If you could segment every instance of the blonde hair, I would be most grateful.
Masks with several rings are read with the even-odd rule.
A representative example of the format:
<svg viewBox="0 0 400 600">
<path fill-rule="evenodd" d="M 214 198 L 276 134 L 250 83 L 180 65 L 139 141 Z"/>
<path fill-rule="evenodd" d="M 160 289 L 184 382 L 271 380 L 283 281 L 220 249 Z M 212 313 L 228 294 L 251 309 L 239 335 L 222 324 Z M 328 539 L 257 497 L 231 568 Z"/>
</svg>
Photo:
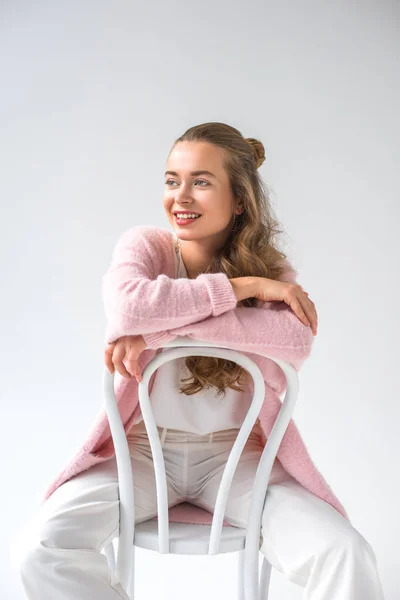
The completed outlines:
<svg viewBox="0 0 400 600">
<path fill-rule="evenodd" d="M 277 248 L 275 237 L 283 232 L 275 217 L 270 203 L 268 190 L 257 171 L 265 160 L 265 150 L 262 142 L 254 138 L 244 138 L 238 129 L 223 123 L 215 122 L 208 122 L 190 128 L 174 142 L 171 151 L 180 142 L 203 141 L 223 149 L 224 153 L 224 167 L 228 173 L 231 187 L 236 203 L 242 202 L 243 211 L 240 215 L 233 214 L 231 231 L 224 245 L 203 272 L 208 273 L 224 272 L 228 278 L 247 276 L 254 276 L 278 279 L 285 270 L 282 264 L 287 256 Z M 185 358 L 185 364 L 192 376 L 182 380 L 180 392 L 190 396 L 205 388 L 214 387 L 218 390 L 217 395 L 226 394 L 226 387 L 238 391 L 245 391 L 239 386 L 251 380 L 248 372 L 235 362 L 215 357 L 192 356 Z M 238 306 L 254 307 L 258 305 L 257 298 L 248 298 L 238 303 Z"/>
</svg>

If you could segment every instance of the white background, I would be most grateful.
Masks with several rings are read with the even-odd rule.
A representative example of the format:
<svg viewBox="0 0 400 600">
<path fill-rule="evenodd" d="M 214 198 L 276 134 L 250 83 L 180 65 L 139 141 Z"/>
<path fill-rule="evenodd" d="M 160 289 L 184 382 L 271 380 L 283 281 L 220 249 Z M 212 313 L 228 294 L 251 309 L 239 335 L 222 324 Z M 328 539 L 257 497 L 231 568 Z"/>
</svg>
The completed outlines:
<svg viewBox="0 0 400 600">
<path fill-rule="evenodd" d="M 2 544 L 0 554 L 2 596 L 19 600 L 25 597 L 15 565 L 10 563 L 9 548 L 12 540 L 36 510 L 47 487 L 85 439 L 102 402 L 103 340 L 105 324 L 100 287 L 114 244 L 124 230 L 136 224 L 170 227 L 162 205 L 165 163 L 173 141 L 190 126 L 208 121 L 224 121 L 264 143 L 267 159 L 259 171 L 271 189 L 272 202 L 286 231 L 285 250 L 299 273 L 299 281 L 317 305 L 320 326 L 312 354 L 300 373 L 300 394 L 294 417 L 313 459 L 349 513 L 352 523 L 374 547 L 387 600 L 394 600 L 399 587 L 399 487 L 397 479 L 399 456 L 399 234 L 399 4 L 394 2 L 206 2 L 71 2 L 3 2 L 0 9 L 1 279 L 2 348 L 1 367 Z M 170 599 L 236 597 L 236 557 L 178 557 L 138 551 L 137 597 Z M 273 570 L 270 598 L 301 599 L 303 590 Z"/>
</svg>

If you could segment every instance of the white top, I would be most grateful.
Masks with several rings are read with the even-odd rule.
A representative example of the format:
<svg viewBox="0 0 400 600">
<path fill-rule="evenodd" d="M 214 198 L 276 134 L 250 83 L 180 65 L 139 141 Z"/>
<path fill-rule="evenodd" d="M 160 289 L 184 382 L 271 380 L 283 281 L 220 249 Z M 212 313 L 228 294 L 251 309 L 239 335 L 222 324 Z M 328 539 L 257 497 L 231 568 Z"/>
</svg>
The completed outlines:
<svg viewBox="0 0 400 600">
<path fill-rule="evenodd" d="M 204 435 L 218 431 L 230 429 L 240 429 L 252 401 L 253 395 L 248 383 L 241 386 L 246 390 L 242 392 L 226 388 L 226 394 L 218 397 L 216 388 L 203 389 L 195 394 L 187 395 L 179 392 L 180 380 L 192 375 L 185 365 L 185 356 L 167 362 L 158 367 L 154 377 L 153 387 L 150 393 L 150 399 L 156 424 L 160 427 Z M 182 258 L 180 250 L 176 245 L 176 278 L 188 277 Z M 140 413 L 132 425 L 139 424 L 143 420 Z"/>
</svg>

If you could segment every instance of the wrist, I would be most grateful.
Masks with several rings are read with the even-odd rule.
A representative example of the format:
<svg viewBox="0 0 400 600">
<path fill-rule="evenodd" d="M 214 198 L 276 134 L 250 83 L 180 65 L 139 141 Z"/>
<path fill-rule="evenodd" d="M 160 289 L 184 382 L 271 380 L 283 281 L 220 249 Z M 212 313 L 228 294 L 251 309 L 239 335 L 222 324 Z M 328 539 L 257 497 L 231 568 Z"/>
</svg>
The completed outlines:
<svg viewBox="0 0 400 600">
<path fill-rule="evenodd" d="M 245 277 L 233 278 L 229 280 L 231 284 L 238 301 L 240 301 L 249 298 L 256 297 L 257 282 L 257 278 L 252 276 L 247 276 Z"/>
</svg>

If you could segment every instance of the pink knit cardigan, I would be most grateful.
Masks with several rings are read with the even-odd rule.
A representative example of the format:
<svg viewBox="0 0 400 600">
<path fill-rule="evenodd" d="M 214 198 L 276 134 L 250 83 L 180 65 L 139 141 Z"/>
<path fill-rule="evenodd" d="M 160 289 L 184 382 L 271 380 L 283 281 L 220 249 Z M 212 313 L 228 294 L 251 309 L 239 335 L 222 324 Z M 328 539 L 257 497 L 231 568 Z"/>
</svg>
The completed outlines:
<svg viewBox="0 0 400 600">
<path fill-rule="evenodd" d="M 228 278 L 224 273 L 202 274 L 195 279 L 175 278 L 175 234 L 167 230 L 150 226 L 135 226 L 124 232 L 115 245 L 111 264 L 102 281 L 103 298 L 107 322 L 105 342 L 109 343 L 125 335 L 143 335 L 147 348 L 140 356 L 139 363 L 142 371 L 167 342 L 181 336 L 223 345 L 248 355 L 259 367 L 263 374 L 266 385 L 265 399 L 259 415 L 264 445 L 282 404 L 280 398 L 285 389 L 286 379 L 280 368 L 270 359 L 256 354 L 264 352 L 289 363 L 298 371 L 310 353 L 314 337 L 310 328 L 302 323 L 285 302 L 259 302 L 257 307 L 238 307 L 236 297 Z M 308 490 L 331 505 L 349 521 L 346 511 L 314 464 L 293 420 L 291 419 L 276 456 L 286 471 Z M 75 475 L 113 456 L 114 449 L 105 409 L 101 409 L 86 440 L 80 449 L 47 489 L 43 502 L 61 485 Z M 122 420 L 127 434 L 140 409 L 138 398 L 138 385 L 135 378 L 128 380 L 116 372 L 114 388 Z M 169 521 L 192 523 L 211 523 L 212 515 L 202 509 L 183 503 L 169 510 Z M 280 279 L 284 281 L 296 281 L 296 273 L 285 260 L 287 270 Z M 155 372 L 148 383 L 151 392 Z"/>
</svg>

